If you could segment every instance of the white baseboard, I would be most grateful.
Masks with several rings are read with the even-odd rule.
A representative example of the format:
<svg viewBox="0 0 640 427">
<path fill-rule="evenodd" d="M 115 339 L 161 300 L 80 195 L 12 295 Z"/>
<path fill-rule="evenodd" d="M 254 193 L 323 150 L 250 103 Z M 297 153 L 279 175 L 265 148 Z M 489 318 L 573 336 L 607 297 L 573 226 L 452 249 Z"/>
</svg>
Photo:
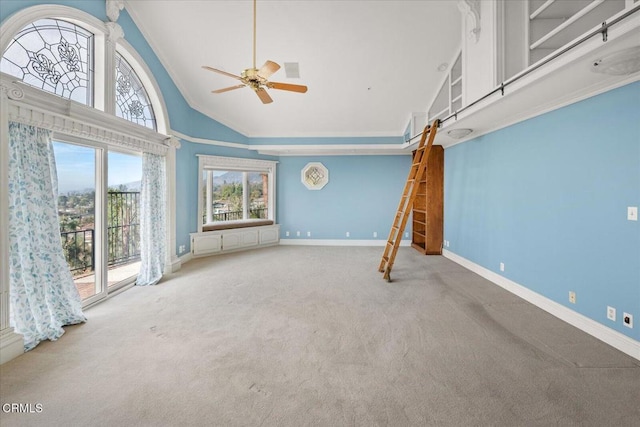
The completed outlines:
<svg viewBox="0 0 640 427">
<path fill-rule="evenodd" d="M 183 255 L 179 257 L 178 257 L 181 266 L 185 264 L 193 259 L 193 256 L 191 252 L 188 252 Z"/>
<path fill-rule="evenodd" d="M 556 317 L 587 333 L 636 359 L 640 360 L 640 342 L 629 337 L 566 307 L 527 288 L 452 252 L 443 249 L 443 256 L 474 272 L 497 285 L 531 303 Z"/>
<path fill-rule="evenodd" d="M 23 336 L 12 331 L 7 331 L 0 336 L 0 364 L 3 364 L 24 353 L 24 345 Z"/>
<path fill-rule="evenodd" d="M 280 238 L 280 245 L 289 245 L 312 246 L 367 246 L 384 247 L 386 243 L 386 240 L 361 240 L 339 239 L 284 239 Z M 411 240 L 401 240 L 400 246 L 406 247 L 407 246 L 411 246 Z"/>
</svg>

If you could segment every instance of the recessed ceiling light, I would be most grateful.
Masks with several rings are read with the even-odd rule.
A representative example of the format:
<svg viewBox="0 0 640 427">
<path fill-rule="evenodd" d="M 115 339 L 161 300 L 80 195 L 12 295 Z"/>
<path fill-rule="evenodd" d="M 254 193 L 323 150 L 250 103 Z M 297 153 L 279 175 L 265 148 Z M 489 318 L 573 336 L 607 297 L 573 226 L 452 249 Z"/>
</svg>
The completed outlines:
<svg viewBox="0 0 640 427">
<path fill-rule="evenodd" d="M 623 76 L 632 74 L 636 72 L 640 71 L 640 46 L 634 47 L 615 52 L 596 60 L 591 63 L 591 69 L 593 72 L 618 76 Z"/>
</svg>

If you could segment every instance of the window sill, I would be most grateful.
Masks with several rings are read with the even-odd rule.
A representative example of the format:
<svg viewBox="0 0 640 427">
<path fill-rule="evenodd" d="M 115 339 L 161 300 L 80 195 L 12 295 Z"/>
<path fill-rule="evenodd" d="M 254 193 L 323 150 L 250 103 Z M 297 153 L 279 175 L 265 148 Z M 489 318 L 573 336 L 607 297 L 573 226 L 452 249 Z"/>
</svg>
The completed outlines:
<svg viewBox="0 0 640 427">
<path fill-rule="evenodd" d="M 253 227 L 272 225 L 274 224 L 274 220 L 256 219 L 251 219 L 247 220 L 243 220 L 227 221 L 220 223 L 216 223 L 203 225 L 202 230 L 203 232 L 212 231 L 216 231 L 233 229 Z"/>
</svg>

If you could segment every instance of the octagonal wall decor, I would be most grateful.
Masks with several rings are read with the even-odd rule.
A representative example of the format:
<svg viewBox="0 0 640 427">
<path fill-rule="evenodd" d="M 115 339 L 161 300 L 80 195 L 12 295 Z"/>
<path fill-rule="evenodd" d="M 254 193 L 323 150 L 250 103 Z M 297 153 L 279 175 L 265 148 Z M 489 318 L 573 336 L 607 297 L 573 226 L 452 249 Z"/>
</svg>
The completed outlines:
<svg viewBox="0 0 640 427">
<path fill-rule="evenodd" d="M 301 174 L 301 180 L 304 185 L 310 190 L 319 190 L 323 188 L 329 181 L 329 171 L 322 163 L 318 162 L 310 162 L 302 169 Z"/>
</svg>

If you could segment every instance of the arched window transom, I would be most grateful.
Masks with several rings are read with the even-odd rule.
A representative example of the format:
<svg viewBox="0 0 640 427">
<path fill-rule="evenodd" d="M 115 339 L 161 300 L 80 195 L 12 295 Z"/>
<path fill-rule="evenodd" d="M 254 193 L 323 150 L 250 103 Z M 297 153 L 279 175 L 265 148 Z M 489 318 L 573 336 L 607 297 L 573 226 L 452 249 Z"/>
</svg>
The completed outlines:
<svg viewBox="0 0 640 427">
<path fill-rule="evenodd" d="M 121 54 L 116 53 L 116 115 L 130 121 L 155 130 L 156 124 L 153 108 L 148 95 L 140 79 L 134 70 Z"/>
<path fill-rule="evenodd" d="M 87 105 L 93 106 L 93 61 L 94 37 L 92 33 L 77 25 L 63 20 L 55 19 L 40 19 L 26 26 L 17 33 L 5 51 L 0 62 L 0 71 L 16 76 L 26 83 L 65 98 Z"/>
</svg>

